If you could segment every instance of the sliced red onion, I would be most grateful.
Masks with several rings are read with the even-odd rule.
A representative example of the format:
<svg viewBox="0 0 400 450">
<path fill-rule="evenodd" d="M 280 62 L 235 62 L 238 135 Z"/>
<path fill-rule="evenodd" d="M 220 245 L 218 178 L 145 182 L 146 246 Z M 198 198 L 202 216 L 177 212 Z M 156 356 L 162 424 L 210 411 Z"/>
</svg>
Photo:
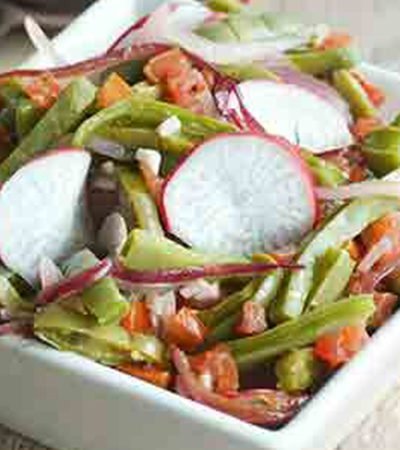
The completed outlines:
<svg viewBox="0 0 400 450">
<path fill-rule="evenodd" d="M 375 180 L 370 180 L 361 182 L 345 185 L 334 188 L 316 188 L 316 192 L 318 197 L 323 200 L 345 200 L 353 198 L 360 198 L 374 196 L 381 196 L 400 197 L 400 183 L 395 181 Z"/>
<path fill-rule="evenodd" d="M 280 392 L 275 395 L 271 392 L 255 395 L 254 392 L 240 393 L 234 396 L 227 396 L 218 394 L 207 389 L 196 377 L 192 371 L 186 355 L 176 347 L 172 349 L 172 359 L 179 375 L 179 381 L 178 388 L 187 396 L 198 402 L 250 423 L 262 425 L 275 426 L 281 424 L 290 419 L 307 399 L 308 397 L 304 395 L 292 396 Z"/>
<path fill-rule="evenodd" d="M 108 52 L 120 49 L 125 49 L 139 42 L 165 42 L 165 33 L 167 29 L 179 27 L 180 28 L 191 29 L 195 28 L 205 21 L 215 19 L 215 13 L 197 1 L 185 0 L 172 0 L 163 4 L 150 14 L 140 19 L 125 31 L 110 48 Z"/>
<path fill-rule="evenodd" d="M 251 263 L 238 263 L 214 265 L 202 266 L 193 266 L 184 268 L 174 269 L 145 270 L 143 271 L 130 269 L 118 263 L 114 265 L 112 274 L 116 279 L 135 287 L 150 287 L 181 286 L 193 281 L 205 278 L 219 279 L 235 277 L 255 276 L 267 273 L 278 268 L 284 268 L 292 270 L 297 270 L 302 268 L 302 266 L 288 263 L 279 264 Z"/>
<path fill-rule="evenodd" d="M 50 286 L 40 292 L 37 299 L 37 303 L 41 305 L 47 304 L 59 299 L 72 296 L 77 294 L 109 274 L 112 268 L 112 262 L 110 259 L 106 258 L 96 265 L 82 272 L 68 278 L 64 279 L 58 283 Z"/>
<path fill-rule="evenodd" d="M 217 303 L 221 300 L 221 296 L 220 287 L 218 282 L 211 283 L 204 279 L 200 279 L 184 286 L 179 289 L 179 294 L 189 303 L 191 307 L 198 309 L 205 309 L 209 308 Z"/>
<path fill-rule="evenodd" d="M 120 64 L 134 60 L 144 60 L 156 55 L 164 51 L 169 47 L 164 45 L 148 43 L 149 44 L 138 45 L 132 46 L 127 49 L 121 49 L 110 52 L 105 55 L 96 57 L 73 64 L 54 68 L 40 69 L 36 70 L 32 69 L 24 69 L 11 71 L 0 74 L 0 83 L 11 78 L 16 78 L 23 82 L 29 83 L 35 78 L 47 73 L 52 74 L 58 81 L 62 85 L 67 85 L 74 77 L 81 76 L 91 76 L 120 65 Z"/>
<path fill-rule="evenodd" d="M 372 246 L 363 258 L 356 269 L 360 272 L 364 272 L 365 273 L 370 271 L 376 262 L 377 262 L 386 254 L 394 250 L 394 245 L 391 239 L 386 235 L 376 243 Z"/>
</svg>

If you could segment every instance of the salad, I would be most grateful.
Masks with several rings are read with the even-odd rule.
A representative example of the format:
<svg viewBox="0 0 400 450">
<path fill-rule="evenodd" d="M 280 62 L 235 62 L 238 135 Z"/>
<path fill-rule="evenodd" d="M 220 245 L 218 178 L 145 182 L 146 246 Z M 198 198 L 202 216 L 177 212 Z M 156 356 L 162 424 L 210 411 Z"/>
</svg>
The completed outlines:
<svg viewBox="0 0 400 450">
<path fill-rule="evenodd" d="M 332 375 L 360 351 L 397 308 L 400 287 L 400 118 L 385 124 L 381 111 L 386 95 L 360 70 L 358 51 L 351 36 L 323 25 L 309 26 L 256 9 L 238 0 L 209 0 L 203 3 L 187 0 L 171 0 L 133 25 L 107 50 L 87 61 L 41 70 L 23 70 L 0 74 L 0 260 L 0 336 L 14 334 L 33 337 L 61 351 L 70 351 L 253 424 L 274 428 L 286 424 Z"/>
</svg>

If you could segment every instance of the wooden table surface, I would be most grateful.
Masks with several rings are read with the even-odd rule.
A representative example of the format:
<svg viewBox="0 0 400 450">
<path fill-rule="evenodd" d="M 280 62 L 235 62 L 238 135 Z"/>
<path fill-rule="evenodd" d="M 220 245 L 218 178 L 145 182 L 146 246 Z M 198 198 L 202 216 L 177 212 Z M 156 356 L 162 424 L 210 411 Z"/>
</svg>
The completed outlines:
<svg viewBox="0 0 400 450">
<path fill-rule="evenodd" d="M 347 29 L 357 36 L 364 51 L 364 58 L 390 68 L 400 70 L 400 0 L 255 0 L 267 4 L 269 9 L 273 11 L 285 11 L 299 15 L 309 22 L 324 22 L 334 24 L 343 29 Z M 337 450 L 400 450 L 400 373 L 399 375 L 399 386 L 388 397 L 375 412 L 368 417 L 351 435 L 347 437 Z M 3 40 L 0 50 L 0 70 L 3 70 L 23 57 L 29 49 L 28 43 L 18 35 L 14 35 L 6 41 Z M 46 448 L 5 428 L 0 425 L 0 450 L 47 450 Z M 394 351 L 398 346 L 394 343 Z"/>
</svg>

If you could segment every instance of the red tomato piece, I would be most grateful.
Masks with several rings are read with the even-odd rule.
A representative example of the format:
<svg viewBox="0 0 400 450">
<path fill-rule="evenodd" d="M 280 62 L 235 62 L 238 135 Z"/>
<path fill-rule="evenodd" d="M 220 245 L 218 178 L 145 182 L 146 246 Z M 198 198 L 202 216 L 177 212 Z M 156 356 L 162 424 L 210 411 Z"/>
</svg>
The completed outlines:
<svg viewBox="0 0 400 450">
<path fill-rule="evenodd" d="M 203 343 L 206 336 L 207 330 L 205 326 L 198 317 L 195 311 L 187 307 L 183 307 L 176 314 L 166 317 L 163 323 L 163 329 L 165 338 L 169 343 L 178 345 L 180 347 L 187 350 L 193 350 L 199 345 Z"/>
<path fill-rule="evenodd" d="M 332 368 L 336 368 L 350 360 L 366 343 L 368 341 L 369 337 L 364 325 L 354 325 L 352 326 L 346 326 L 338 330 L 338 331 L 326 334 L 317 339 L 314 349 L 315 355 L 320 359 L 324 361 Z"/>
</svg>

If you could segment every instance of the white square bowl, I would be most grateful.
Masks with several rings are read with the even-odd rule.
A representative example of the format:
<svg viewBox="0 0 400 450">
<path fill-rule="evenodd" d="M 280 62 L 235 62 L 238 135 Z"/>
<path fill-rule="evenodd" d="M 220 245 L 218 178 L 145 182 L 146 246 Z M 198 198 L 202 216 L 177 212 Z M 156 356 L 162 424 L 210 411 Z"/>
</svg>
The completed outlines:
<svg viewBox="0 0 400 450">
<path fill-rule="evenodd" d="M 133 378 L 74 354 L 58 352 L 39 343 L 10 337 L 0 339 L 0 422 L 55 448 L 66 450 L 201 450 L 209 449 L 226 450 L 332 450 L 337 443 L 359 423 L 362 419 L 396 383 L 400 369 L 400 354 L 396 348 L 400 340 L 400 313 L 397 313 L 373 338 L 366 348 L 334 377 L 326 385 L 288 425 L 278 431 L 271 431 L 250 425 L 201 405 Z M 55 39 L 55 48 L 71 62 L 90 56 L 109 45 L 119 33 L 137 17 L 151 10 L 160 2 L 156 0 L 100 0 Z M 400 107 L 400 76 L 371 66 L 363 66 L 369 77 L 387 91 L 389 101 L 384 114 L 389 117 Z M 27 61 L 28 66 L 46 66 L 49 62 L 36 55 Z"/>
</svg>

